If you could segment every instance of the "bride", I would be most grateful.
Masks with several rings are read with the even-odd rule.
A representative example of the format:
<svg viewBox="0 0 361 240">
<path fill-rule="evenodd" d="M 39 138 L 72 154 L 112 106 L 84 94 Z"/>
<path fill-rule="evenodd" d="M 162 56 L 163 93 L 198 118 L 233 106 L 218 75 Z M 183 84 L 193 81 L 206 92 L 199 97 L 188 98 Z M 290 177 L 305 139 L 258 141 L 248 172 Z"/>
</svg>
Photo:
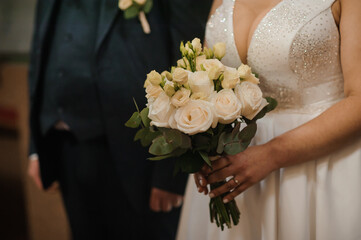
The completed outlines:
<svg viewBox="0 0 361 240">
<path fill-rule="evenodd" d="M 270 96 L 278 100 L 279 107 L 258 122 L 258 130 L 252 146 L 245 151 L 234 156 L 225 156 L 213 162 L 213 170 L 206 167 L 194 176 L 196 184 L 188 184 L 178 235 L 178 239 L 211 239 L 274 240 L 343 239 L 352 240 L 361 239 L 361 75 L 359 71 L 361 64 L 361 0 L 215 0 L 206 31 L 206 41 L 210 47 L 217 42 L 227 42 L 227 53 L 222 63 L 236 68 L 242 63 L 247 63 L 260 76 L 261 86 L 265 96 Z M 222 232 L 215 225 L 209 222 L 208 204 L 209 198 L 228 192 L 234 190 L 223 198 L 224 203 L 235 198 L 241 212 L 240 224 Z M 207 184 L 223 180 L 230 176 L 234 177 L 228 183 L 210 192 L 206 188 Z M 197 192 L 204 192 L 206 196 Z"/>
</svg>

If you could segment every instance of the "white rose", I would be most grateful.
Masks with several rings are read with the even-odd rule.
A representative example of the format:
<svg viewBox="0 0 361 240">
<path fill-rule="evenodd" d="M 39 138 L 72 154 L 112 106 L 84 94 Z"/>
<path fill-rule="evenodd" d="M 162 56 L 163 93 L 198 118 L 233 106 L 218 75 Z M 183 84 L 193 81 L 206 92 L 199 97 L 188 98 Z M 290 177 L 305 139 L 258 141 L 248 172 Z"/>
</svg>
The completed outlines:
<svg viewBox="0 0 361 240">
<path fill-rule="evenodd" d="M 176 129 L 177 129 L 184 133 L 191 135 L 207 131 L 211 127 L 216 127 L 217 123 L 217 117 L 215 116 L 213 104 L 209 102 L 201 100 L 191 100 L 187 105 L 178 109 L 174 115 L 174 119 L 176 123 Z"/>
<path fill-rule="evenodd" d="M 191 91 L 185 88 L 181 88 L 181 89 L 177 91 L 171 99 L 171 103 L 176 107 L 182 107 L 186 105 L 189 102 L 190 98 Z"/>
<path fill-rule="evenodd" d="M 240 83 L 240 79 L 238 74 L 237 69 L 228 67 L 226 67 L 224 73 L 224 78 L 222 82 L 222 87 L 225 89 L 231 89 L 235 88 L 236 85 Z"/>
<path fill-rule="evenodd" d="M 208 73 L 209 78 L 212 80 L 218 79 L 218 78 L 223 71 L 224 71 L 225 67 L 218 59 L 208 59 L 203 62 L 203 66 Z"/>
<path fill-rule="evenodd" d="M 240 100 L 242 107 L 242 112 L 241 110 L 242 116 L 243 116 L 250 120 L 252 120 L 264 107 L 268 105 L 268 102 L 262 96 L 262 92 L 260 88 L 256 84 L 249 82 L 245 81 L 247 82 L 241 82 L 243 83 L 237 85 L 235 89 L 235 93 L 239 100 Z"/>
<path fill-rule="evenodd" d="M 168 97 L 163 91 L 154 102 L 148 104 L 149 109 L 149 113 L 148 117 L 152 120 L 150 125 L 154 125 L 158 127 L 169 127 L 169 120 L 171 119 L 171 115 L 175 113 L 174 112 L 175 108 L 170 104 L 170 97 Z"/>
<path fill-rule="evenodd" d="M 173 81 L 181 85 L 186 84 L 188 81 L 188 72 L 182 68 L 178 68 L 180 67 L 174 69 L 172 77 L 173 77 Z"/>
<path fill-rule="evenodd" d="M 119 7 L 121 10 L 125 10 L 131 6 L 133 5 L 133 1 L 131 0 L 120 0 L 119 3 Z"/>
<path fill-rule="evenodd" d="M 158 85 L 149 84 L 146 86 L 146 90 L 145 90 L 147 94 L 146 93 L 146 97 L 147 99 L 156 98 L 163 92 L 163 89 Z"/>
<path fill-rule="evenodd" d="M 145 4 L 147 0 L 134 0 L 137 4 L 142 5 L 144 5 Z"/>
<path fill-rule="evenodd" d="M 231 89 L 224 89 L 219 92 L 213 97 L 212 102 L 213 103 L 215 108 L 215 112 L 219 122 L 225 124 L 229 124 L 236 120 L 236 119 L 240 117 L 242 106 L 239 100 Z"/>
<path fill-rule="evenodd" d="M 193 47 L 193 49 L 194 49 L 196 53 L 200 53 L 202 50 L 202 46 L 201 42 L 199 38 L 194 38 L 191 43 Z"/>
<path fill-rule="evenodd" d="M 225 56 L 226 52 L 226 44 L 222 42 L 218 43 L 216 43 L 213 47 L 214 55 L 216 58 L 220 60 L 221 59 Z"/>
<path fill-rule="evenodd" d="M 259 84 L 259 79 L 255 77 L 255 76 L 252 72 L 250 67 L 248 65 L 244 64 L 242 64 L 238 69 L 238 71 L 239 77 L 246 81 L 251 82 L 255 84 Z"/>
<path fill-rule="evenodd" d="M 193 72 L 195 73 L 190 72 L 188 76 L 188 82 L 190 87 L 192 91 L 192 93 L 197 93 L 201 92 L 205 94 L 207 97 L 211 95 L 213 93 L 214 89 L 214 85 L 213 81 L 209 79 L 207 72 L 203 71 L 198 71 L 200 72 Z"/>
<path fill-rule="evenodd" d="M 158 85 L 162 82 L 162 78 L 160 74 L 154 70 L 152 71 L 148 74 L 147 73 L 147 77 L 146 81 L 148 81 L 154 85 Z"/>
<path fill-rule="evenodd" d="M 191 99 L 194 100 L 207 100 L 208 97 L 210 97 L 205 94 L 206 93 L 200 92 L 196 92 L 198 93 L 194 93 L 191 95 Z"/>
</svg>

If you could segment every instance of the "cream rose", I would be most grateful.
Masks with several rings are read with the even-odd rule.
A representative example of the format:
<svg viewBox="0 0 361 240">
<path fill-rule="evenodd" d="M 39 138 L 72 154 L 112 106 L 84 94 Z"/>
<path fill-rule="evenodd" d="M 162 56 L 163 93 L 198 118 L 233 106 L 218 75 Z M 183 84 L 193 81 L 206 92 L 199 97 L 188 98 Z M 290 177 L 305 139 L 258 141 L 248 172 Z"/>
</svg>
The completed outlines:
<svg viewBox="0 0 361 240">
<path fill-rule="evenodd" d="M 211 127 L 216 127 L 217 123 L 217 117 L 215 116 L 213 104 L 207 101 L 199 100 L 191 100 L 187 105 L 176 110 L 174 117 L 175 124 L 175 128 L 186 134 L 192 135 L 203 132 L 207 131 Z"/>
<path fill-rule="evenodd" d="M 155 101 L 148 104 L 149 109 L 149 113 L 148 117 L 152 120 L 150 124 L 159 127 L 169 127 L 169 120 L 171 119 L 171 115 L 174 114 L 175 109 L 170 103 L 170 97 L 169 97 L 163 92 L 162 92 Z"/>
<path fill-rule="evenodd" d="M 119 3 L 119 7 L 121 10 L 125 10 L 131 6 L 133 5 L 133 1 L 131 0 L 120 0 Z"/>
<path fill-rule="evenodd" d="M 248 65 L 244 64 L 242 64 L 238 69 L 238 71 L 239 77 L 246 81 L 256 84 L 259 84 L 259 79 L 255 77 L 255 76 L 252 72 L 250 67 Z"/>
<path fill-rule="evenodd" d="M 225 56 L 226 52 L 226 44 L 222 42 L 218 43 L 216 43 L 213 47 L 214 55 L 216 58 L 220 60 L 221 59 Z"/>
<path fill-rule="evenodd" d="M 212 80 L 218 79 L 218 78 L 223 71 L 224 71 L 225 67 L 219 60 L 215 59 L 208 59 L 203 62 L 203 66 L 208 73 L 209 78 Z"/>
<path fill-rule="evenodd" d="M 208 73 L 204 71 L 200 71 L 198 72 L 193 72 L 195 73 L 190 72 L 188 76 L 188 82 L 190 87 L 192 91 L 192 93 L 197 93 L 201 92 L 205 94 L 207 97 L 211 95 L 214 91 L 214 85 L 213 81 L 209 79 L 208 74 Z"/>
<path fill-rule="evenodd" d="M 222 87 L 225 89 L 231 89 L 235 88 L 236 85 L 240 83 L 240 80 L 239 75 L 237 71 L 237 69 L 228 67 L 226 67 L 224 73 L 224 78 L 222 82 Z"/>
<path fill-rule="evenodd" d="M 147 73 L 147 77 L 146 81 L 148 81 L 154 85 L 158 85 L 162 82 L 162 78 L 160 74 L 154 70 L 152 71 L 148 74 Z"/>
<path fill-rule="evenodd" d="M 189 102 L 190 98 L 191 91 L 185 88 L 181 88 L 181 89 L 177 91 L 171 99 L 171 103 L 176 107 L 182 107 L 186 105 Z"/>
<path fill-rule="evenodd" d="M 172 75 L 173 81 L 179 84 L 180 85 L 186 84 L 188 81 L 188 72 L 182 68 L 178 68 L 180 67 L 176 68 L 175 68 Z"/>
<path fill-rule="evenodd" d="M 268 105 L 268 102 L 262 96 L 262 92 L 260 88 L 256 84 L 249 82 L 245 81 L 247 82 L 241 82 L 243 83 L 237 85 L 235 89 L 235 93 L 237 97 L 240 101 L 242 106 L 242 111 L 241 109 L 242 116 L 246 117 L 247 119 L 252 120 L 264 107 Z"/>
<path fill-rule="evenodd" d="M 225 124 L 229 124 L 236 120 L 236 119 L 240 117 L 242 106 L 239 100 L 231 89 L 223 89 L 215 95 L 212 99 L 212 103 L 214 104 L 215 112 L 219 122 Z"/>
<path fill-rule="evenodd" d="M 142 5 L 144 5 L 145 4 L 147 0 L 134 0 L 137 4 Z"/>
<path fill-rule="evenodd" d="M 147 90 L 145 90 L 147 94 L 146 93 L 146 98 L 149 99 L 153 98 L 154 99 L 158 97 L 163 91 L 163 90 L 159 85 L 147 84 L 146 89 Z"/>
</svg>

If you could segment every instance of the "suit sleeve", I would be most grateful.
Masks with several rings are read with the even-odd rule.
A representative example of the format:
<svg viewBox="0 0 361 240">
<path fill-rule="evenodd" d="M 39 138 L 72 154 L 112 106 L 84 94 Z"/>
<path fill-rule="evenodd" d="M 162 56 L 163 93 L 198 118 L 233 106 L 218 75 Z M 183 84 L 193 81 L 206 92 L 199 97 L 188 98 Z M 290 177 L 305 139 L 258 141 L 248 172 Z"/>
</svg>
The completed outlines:
<svg viewBox="0 0 361 240">
<path fill-rule="evenodd" d="M 173 0 L 171 1 L 167 1 L 167 14 L 169 25 L 169 29 L 171 37 L 172 57 L 172 64 L 174 65 L 181 56 L 179 49 L 180 41 L 190 41 L 196 37 L 198 37 L 202 41 L 204 40 L 205 30 L 206 24 L 213 0 Z"/>
<path fill-rule="evenodd" d="M 184 195 L 185 188 L 188 177 L 188 174 L 184 173 L 178 173 L 178 174 L 174 176 L 173 171 L 174 173 L 175 159 L 166 159 L 159 161 L 155 162 L 152 179 L 152 187 L 155 187 L 163 190 L 181 195 Z"/>
</svg>

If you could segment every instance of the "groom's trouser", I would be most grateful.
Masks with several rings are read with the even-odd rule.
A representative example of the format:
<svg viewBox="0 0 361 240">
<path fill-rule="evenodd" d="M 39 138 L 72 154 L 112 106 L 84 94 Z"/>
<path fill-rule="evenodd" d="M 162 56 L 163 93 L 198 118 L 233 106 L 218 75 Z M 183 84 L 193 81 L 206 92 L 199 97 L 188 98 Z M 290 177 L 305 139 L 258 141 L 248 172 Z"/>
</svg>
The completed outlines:
<svg viewBox="0 0 361 240">
<path fill-rule="evenodd" d="M 51 130 L 47 138 L 57 146 L 54 161 L 57 161 L 58 173 L 63 199 L 72 231 L 73 240 L 98 240 L 115 239 L 140 240 L 144 239 L 171 240 L 175 238 L 180 209 L 176 209 L 169 213 L 152 213 L 149 209 L 148 198 L 140 208 L 144 209 L 143 214 L 139 214 L 130 203 L 122 188 L 120 180 L 115 170 L 114 163 L 110 155 L 106 138 L 102 136 L 92 139 L 84 141 L 78 141 L 71 132 Z M 134 191 L 140 191 L 140 189 L 134 189 Z M 144 189 L 149 193 L 150 189 Z"/>
</svg>

